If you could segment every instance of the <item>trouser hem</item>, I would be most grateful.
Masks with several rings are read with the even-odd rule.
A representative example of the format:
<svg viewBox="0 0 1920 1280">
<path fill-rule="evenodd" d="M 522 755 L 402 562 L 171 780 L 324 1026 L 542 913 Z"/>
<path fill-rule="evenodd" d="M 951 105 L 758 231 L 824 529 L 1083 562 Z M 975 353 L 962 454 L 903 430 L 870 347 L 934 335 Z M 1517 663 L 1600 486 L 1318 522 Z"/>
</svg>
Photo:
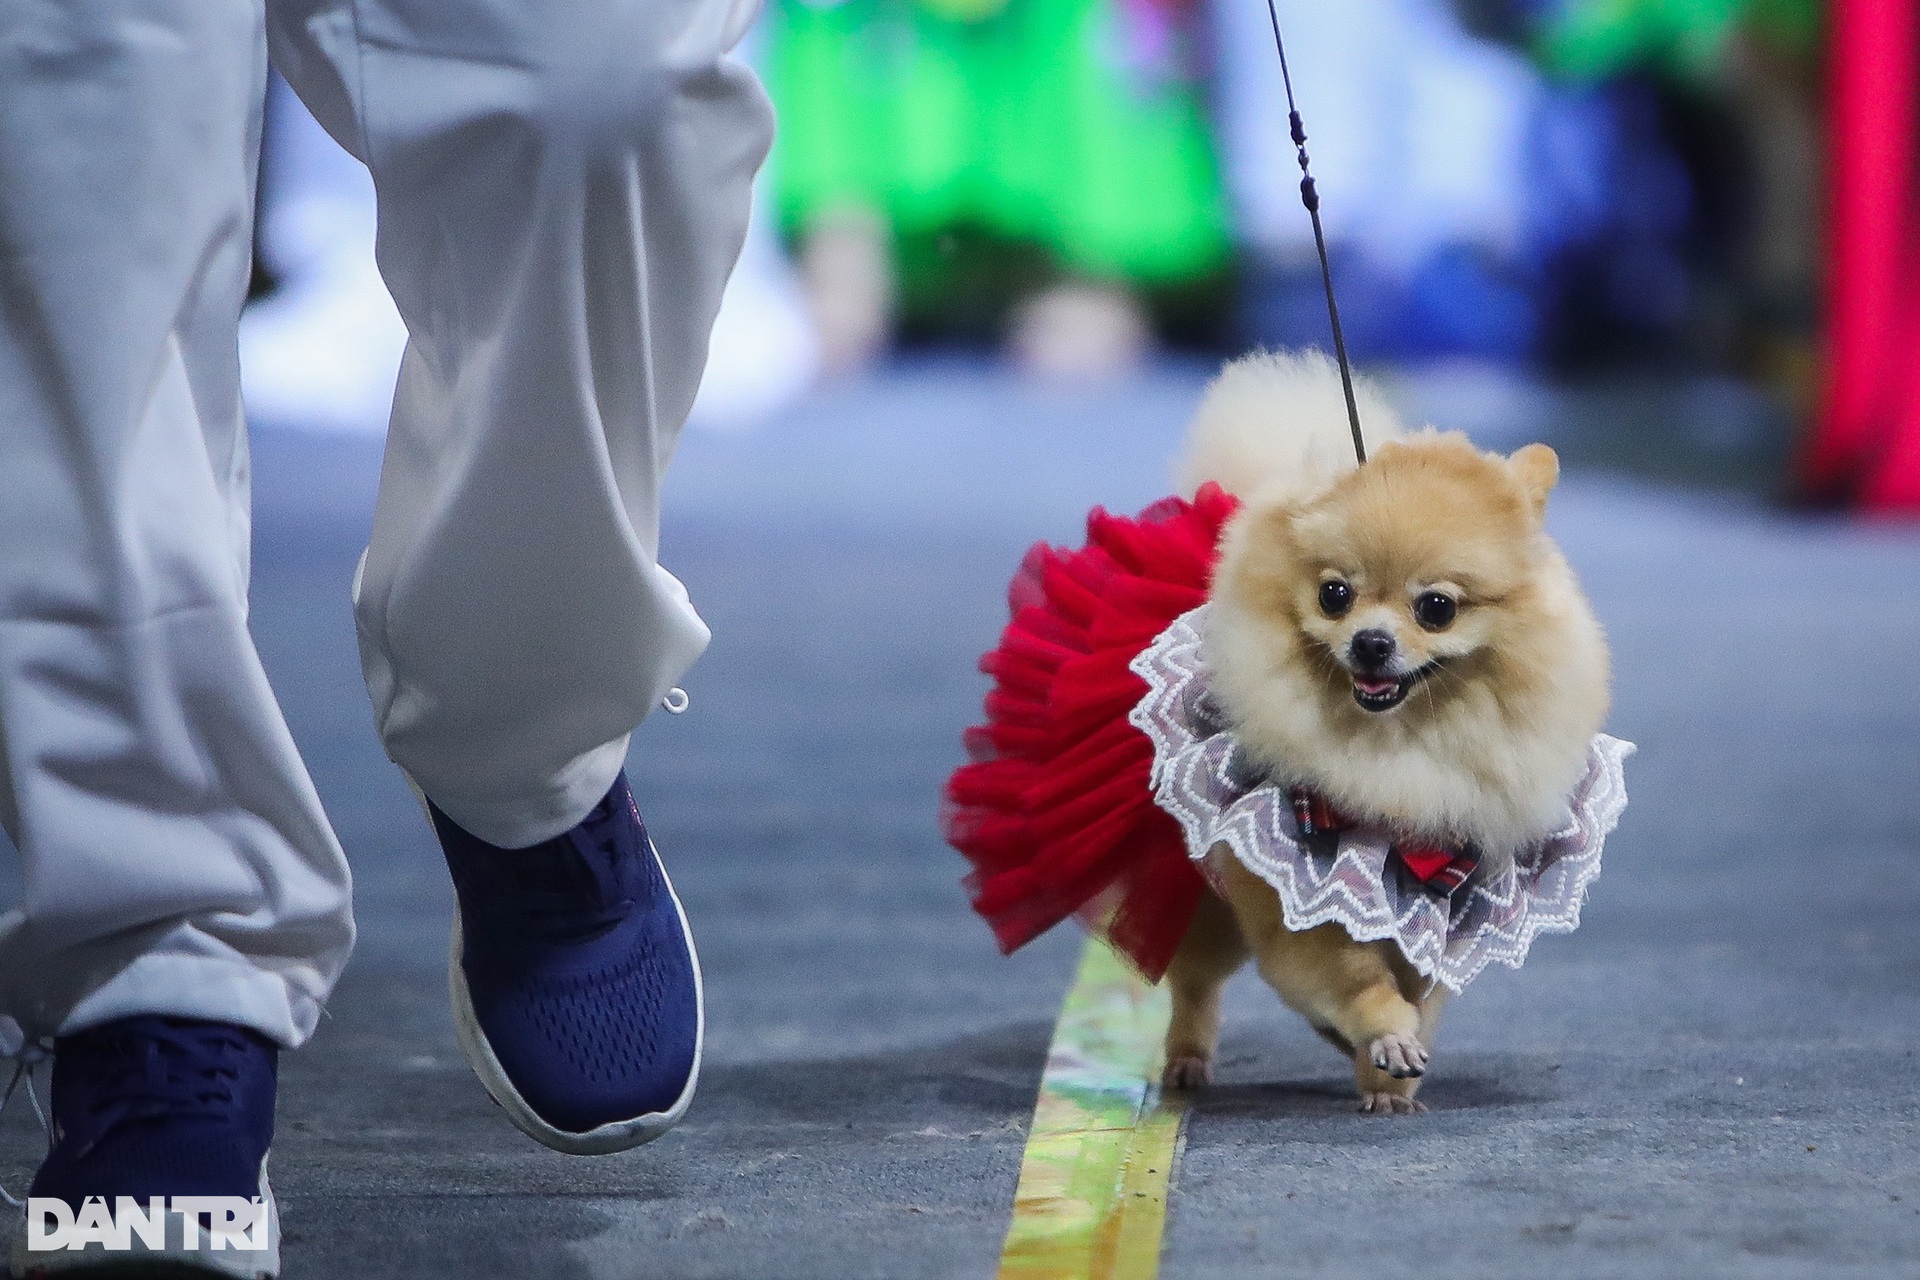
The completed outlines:
<svg viewBox="0 0 1920 1280">
<path fill-rule="evenodd" d="M 256 1030 L 284 1048 L 297 1048 L 311 1036 L 320 1015 L 321 1000 L 286 977 L 259 968 L 237 958 L 150 953 L 136 959 L 113 978 L 77 1003 L 60 1023 L 57 1034 L 67 1035 L 122 1018 L 146 1015 L 165 1015 L 231 1023 Z"/>
</svg>

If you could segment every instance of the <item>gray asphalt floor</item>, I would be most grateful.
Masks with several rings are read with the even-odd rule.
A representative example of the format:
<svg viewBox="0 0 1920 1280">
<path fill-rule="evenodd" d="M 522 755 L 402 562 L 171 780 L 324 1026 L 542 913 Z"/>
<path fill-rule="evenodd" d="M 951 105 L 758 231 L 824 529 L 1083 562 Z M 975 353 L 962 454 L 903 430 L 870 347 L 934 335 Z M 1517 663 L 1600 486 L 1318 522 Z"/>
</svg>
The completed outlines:
<svg viewBox="0 0 1920 1280">
<path fill-rule="evenodd" d="M 929 363 L 835 390 L 747 435 L 689 434 L 671 476 L 663 554 L 715 628 L 715 644 L 687 682 L 692 710 L 643 725 L 631 758 L 636 791 L 693 920 L 709 985 L 709 1052 L 701 1092 L 686 1124 L 647 1149 L 594 1160 L 553 1155 L 513 1131 L 460 1061 L 446 1007 L 443 952 L 451 895 L 427 826 L 373 737 L 344 598 L 370 515 L 377 446 L 262 429 L 257 435 L 256 632 L 272 678 L 355 867 L 363 943 L 312 1045 L 284 1058 L 275 1173 L 290 1277 L 973 1277 L 993 1274 L 1051 1026 L 1081 942 L 1066 929 L 1005 960 L 964 904 L 959 861 L 937 834 L 938 792 L 985 686 L 972 664 L 998 633 L 1006 577 L 1029 541 L 1072 538 L 1093 502 L 1130 510 L 1156 498 L 1204 370 L 1178 364 L 1100 392 L 1029 389 L 975 365 Z M 1641 745 L 1628 773 L 1632 802 L 1577 935 L 1541 939 L 1524 971 L 1486 973 L 1448 1011 L 1420 1118 L 1355 1115 L 1347 1068 L 1248 974 L 1233 987 L 1220 1083 L 1196 1105 L 1170 1219 L 1163 1276 L 1739 1277 L 1920 1275 L 1920 942 L 1920 531 L 1778 514 L 1753 487 L 1780 446 L 1751 397 L 1722 384 L 1641 384 L 1559 396 L 1441 379 L 1404 386 L 1408 397 L 1504 448 L 1544 435 L 1570 462 L 1550 518 L 1613 636 L 1618 694 L 1611 730 Z M 19 1110 L 0 1123 L 0 1182 L 23 1184 L 43 1141 Z"/>
</svg>

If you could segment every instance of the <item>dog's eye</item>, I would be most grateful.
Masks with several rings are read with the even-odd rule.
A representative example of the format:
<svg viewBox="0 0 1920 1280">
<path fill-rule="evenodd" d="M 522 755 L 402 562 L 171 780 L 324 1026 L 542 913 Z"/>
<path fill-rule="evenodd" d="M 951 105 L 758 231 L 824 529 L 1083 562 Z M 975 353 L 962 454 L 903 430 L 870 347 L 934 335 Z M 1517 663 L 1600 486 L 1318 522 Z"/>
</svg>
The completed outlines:
<svg viewBox="0 0 1920 1280">
<path fill-rule="evenodd" d="M 1351 586 L 1343 580 L 1334 579 L 1322 583 L 1319 589 L 1319 605 L 1325 615 L 1330 618 L 1339 618 L 1349 611 L 1353 602 L 1353 592 Z"/>
<path fill-rule="evenodd" d="M 1445 629 L 1453 623 L 1457 614 L 1457 602 L 1451 597 L 1439 591 L 1427 591 L 1418 596 L 1413 603 L 1413 613 L 1416 620 L 1424 629 L 1437 632 Z"/>
</svg>

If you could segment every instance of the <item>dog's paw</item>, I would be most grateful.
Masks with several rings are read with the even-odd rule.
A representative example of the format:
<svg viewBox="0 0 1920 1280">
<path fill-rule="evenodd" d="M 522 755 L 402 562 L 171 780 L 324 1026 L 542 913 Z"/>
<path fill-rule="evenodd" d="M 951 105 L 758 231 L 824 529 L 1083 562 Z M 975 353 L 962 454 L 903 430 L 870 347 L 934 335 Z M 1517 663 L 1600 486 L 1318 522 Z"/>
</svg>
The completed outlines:
<svg viewBox="0 0 1920 1280">
<path fill-rule="evenodd" d="M 1416 1078 L 1424 1074 L 1429 1058 L 1428 1052 L 1414 1036 L 1402 1033 L 1392 1033 L 1375 1039 L 1368 1047 L 1367 1058 L 1374 1067 L 1397 1079 Z"/>
<path fill-rule="evenodd" d="M 1394 1092 L 1362 1092 L 1359 1110 L 1363 1113 L 1381 1115 L 1419 1114 L 1427 1111 L 1426 1104 Z"/>
<path fill-rule="evenodd" d="M 1189 1054 L 1175 1056 L 1169 1059 L 1163 1072 L 1162 1083 L 1164 1088 L 1176 1090 L 1195 1090 L 1210 1084 L 1212 1075 L 1211 1059 Z"/>
</svg>

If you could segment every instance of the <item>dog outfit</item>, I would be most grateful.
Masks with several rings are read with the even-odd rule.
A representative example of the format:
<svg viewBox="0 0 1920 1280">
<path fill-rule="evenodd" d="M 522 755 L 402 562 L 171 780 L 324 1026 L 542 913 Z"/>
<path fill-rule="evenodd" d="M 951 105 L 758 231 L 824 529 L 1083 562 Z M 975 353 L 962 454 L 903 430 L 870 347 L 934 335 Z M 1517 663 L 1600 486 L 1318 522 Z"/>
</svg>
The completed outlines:
<svg viewBox="0 0 1920 1280">
<path fill-rule="evenodd" d="M 1392 940 L 1418 973 L 1457 991 L 1492 961 L 1518 968 L 1537 934 L 1576 929 L 1587 888 L 1599 874 L 1602 846 L 1627 805 L 1622 766 L 1632 744 L 1597 734 L 1561 827 L 1506 865 L 1491 869 L 1470 848 L 1443 848 L 1343 816 L 1301 784 L 1256 762 L 1237 742 L 1209 694 L 1205 656 L 1206 596 L 1221 529 L 1239 504 L 1209 484 L 1190 502 L 1172 497 L 1129 520 L 1094 511 L 1085 548 L 1071 552 L 1041 544 L 1030 551 L 1009 593 L 1013 619 L 981 667 L 996 679 L 986 701 L 987 722 L 966 735 L 972 761 L 955 772 L 947 790 L 946 835 L 976 867 L 968 882 L 976 908 L 1009 952 L 1075 913 L 1156 982 L 1171 961 L 1224 851 L 1278 891 L 1288 928 L 1298 931 L 1337 922 L 1358 941 Z"/>
<path fill-rule="evenodd" d="M 657 556 L 660 479 L 699 384 L 710 327 L 747 226 L 750 182 L 771 141 L 771 112 L 752 73 L 726 56 L 754 15 L 754 0 L 269 0 L 110 0 L 20 0 L 0 12 L 0 824 L 24 858 L 24 901 L 0 918 L 0 1015 L 38 1038 L 145 1012 L 240 1023 L 291 1047 L 308 1035 L 352 945 L 348 868 L 274 700 L 247 629 L 250 489 L 234 336 L 250 270 L 253 196 L 267 53 L 333 137 L 370 167 L 380 203 L 377 257 L 408 331 L 370 543 L 352 589 L 375 722 L 387 752 L 461 828 L 494 845 L 525 848 L 571 827 L 609 791 L 636 726 L 703 649 L 708 631 Z"/>
</svg>

